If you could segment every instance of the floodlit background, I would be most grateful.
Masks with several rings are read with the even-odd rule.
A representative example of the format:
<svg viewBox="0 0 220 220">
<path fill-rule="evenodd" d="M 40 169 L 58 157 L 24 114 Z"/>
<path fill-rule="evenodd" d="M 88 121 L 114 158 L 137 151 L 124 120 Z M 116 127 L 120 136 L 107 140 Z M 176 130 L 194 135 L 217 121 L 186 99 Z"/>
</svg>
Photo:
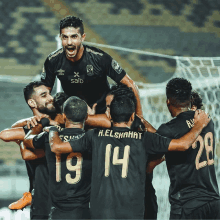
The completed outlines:
<svg viewBox="0 0 220 220">
<path fill-rule="evenodd" d="M 18 120 L 32 116 L 31 112 L 24 100 L 22 90 L 24 86 L 32 80 L 38 79 L 42 69 L 44 61 L 48 55 L 58 47 L 58 43 L 55 38 L 59 32 L 59 20 L 69 14 L 80 17 L 84 22 L 87 42 L 115 46 L 121 49 L 101 48 L 112 56 L 140 86 L 145 117 L 157 128 L 160 123 L 169 120 L 169 116 L 156 109 L 159 105 L 165 108 L 164 99 L 160 97 L 164 90 L 163 83 L 175 74 L 178 65 L 175 56 L 192 57 L 219 57 L 220 23 L 220 1 L 216 0 L 94 0 L 9 0 L 0 0 L 0 83 L 0 131 L 9 127 Z M 19 147 L 13 143 L 5 143 L 0 140 L 0 220 L 29 219 L 29 208 L 13 213 L 5 207 L 22 196 L 23 192 L 28 191 L 29 185 L 25 166 L 20 154 Z M 193 84 L 202 94 L 207 105 L 207 109 L 211 112 L 216 124 L 218 134 L 219 134 L 218 119 L 220 112 L 218 104 L 220 100 L 219 89 L 219 84 L 216 79 L 219 78 L 219 64 L 210 58 L 210 63 L 203 64 L 200 58 L 199 63 L 193 62 L 193 68 L 186 69 L 200 81 Z M 159 207 L 158 219 L 168 219 L 169 213 L 169 207 L 167 195 L 169 182 L 164 164 L 155 169 L 154 176 L 154 184 L 157 192 Z M 208 80 L 214 77 L 209 88 L 199 84 L 204 74 Z M 143 53 L 129 52 L 122 48 L 144 51 L 152 54 L 148 55 Z M 218 167 L 218 158 L 216 158 L 217 175 L 220 182 L 220 173 Z M 194 82 L 194 77 L 183 71 L 186 77 Z M 148 107 L 155 101 L 155 105 L 150 111 Z M 153 53 L 160 54 L 167 56 L 154 56 Z M 147 101 L 146 97 L 150 97 L 157 96 Z M 199 64 L 206 65 L 200 68 Z M 56 87 L 52 92 L 55 93 Z M 216 154 L 219 155 L 219 149 Z"/>
</svg>

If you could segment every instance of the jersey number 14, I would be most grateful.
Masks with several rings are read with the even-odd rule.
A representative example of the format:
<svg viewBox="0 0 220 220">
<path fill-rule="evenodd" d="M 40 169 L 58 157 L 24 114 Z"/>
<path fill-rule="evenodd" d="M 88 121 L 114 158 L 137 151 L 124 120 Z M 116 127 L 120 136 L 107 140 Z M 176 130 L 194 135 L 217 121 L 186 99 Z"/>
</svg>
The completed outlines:
<svg viewBox="0 0 220 220">
<path fill-rule="evenodd" d="M 122 159 L 119 159 L 119 147 L 115 147 L 113 151 L 113 157 L 112 164 L 115 165 L 122 165 L 122 172 L 121 177 L 126 179 L 128 171 L 129 158 L 130 150 L 130 146 L 128 145 L 126 145 L 124 149 L 124 154 Z M 110 144 L 109 143 L 106 147 L 105 160 L 105 175 L 107 178 L 110 174 L 110 158 L 112 149 L 112 145 Z"/>
</svg>

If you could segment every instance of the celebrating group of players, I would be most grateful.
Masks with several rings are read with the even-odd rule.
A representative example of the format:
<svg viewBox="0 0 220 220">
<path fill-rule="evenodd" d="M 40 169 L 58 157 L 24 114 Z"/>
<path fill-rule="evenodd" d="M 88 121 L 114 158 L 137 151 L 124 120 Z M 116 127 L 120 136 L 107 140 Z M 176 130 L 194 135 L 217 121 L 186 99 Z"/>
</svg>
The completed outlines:
<svg viewBox="0 0 220 220">
<path fill-rule="evenodd" d="M 24 97 L 33 114 L 32 118 L 18 121 L 9 129 L 3 130 L 0 134 L 0 138 L 5 141 L 16 141 L 20 147 L 22 158 L 25 160 L 30 181 L 30 189 L 21 199 L 9 206 L 10 209 L 21 209 L 31 204 L 31 219 L 157 219 L 157 204 L 155 192 L 152 184 L 153 172 L 154 167 L 165 160 L 170 178 L 169 201 L 171 205 L 170 219 L 220 219 L 220 199 L 214 165 L 215 140 L 214 133 L 214 124 L 208 114 L 201 110 L 194 110 L 202 106 L 201 98 L 192 89 L 191 83 L 184 78 L 175 78 L 169 81 L 166 86 L 167 106 L 174 119 L 160 126 L 157 130 L 143 118 L 141 106 L 137 88 L 134 83 L 114 59 L 103 51 L 96 48 L 83 45 L 85 37 L 82 20 L 72 16 L 68 16 L 60 21 L 60 34 L 63 47 L 49 55 L 45 62 L 40 81 L 31 82 L 24 89 Z M 64 92 L 58 93 L 52 98 L 51 93 L 56 77 L 60 79 Z M 117 84 L 111 88 L 108 83 L 107 76 L 111 77 Z"/>
</svg>

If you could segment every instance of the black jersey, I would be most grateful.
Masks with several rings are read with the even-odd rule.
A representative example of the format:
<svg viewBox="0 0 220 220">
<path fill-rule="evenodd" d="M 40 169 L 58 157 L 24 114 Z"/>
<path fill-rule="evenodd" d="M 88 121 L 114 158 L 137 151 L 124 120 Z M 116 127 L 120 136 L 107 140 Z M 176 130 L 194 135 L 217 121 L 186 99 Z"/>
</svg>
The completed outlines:
<svg viewBox="0 0 220 220">
<path fill-rule="evenodd" d="M 128 128 L 113 127 L 112 129 L 101 129 L 99 128 L 86 132 L 85 136 L 78 140 L 70 142 L 73 152 L 90 152 L 92 155 L 92 171 L 91 204 L 91 217 L 95 219 L 143 219 L 144 215 L 145 180 L 146 174 L 146 166 L 148 154 L 163 153 L 167 152 L 171 139 L 147 132 L 141 132 L 133 131 Z"/>
<path fill-rule="evenodd" d="M 146 176 L 145 195 L 145 208 L 144 219 L 157 219 L 157 213 L 158 209 L 156 193 L 152 183 L 153 177 L 153 172 L 149 174 L 147 173 L 146 172 Z M 135 118 L 131 126 L 131 130 L 138 131 L 144 131 L 145 129 L 145 127 L 141 120 L 138 116 L 135 116 Z M 151 159 L 152 157 L 152 155 L 148 155 L 150 156 Z"/>
<path fill-rule="evenodd" d="M 49 55 L 44 64 L 44 68 L 41 76 L 41 80 L 46 83 L 46 86 L 53 87 L 56 76 L 58 77 L 61 82 L 62 87 L 65 93 L 70 96 L 77 96 L 86 101 L 90 108 L 94 103 L 98 103 L 96 110 L 97 110 L 97 113 L 105 113 L 105 98 L 110 88 L 109 84 L 107 80 L 107 76 L 111 77 L 115 82 L 119 83 L 126 74 L 126 73 L 112 57 L 103 51 L 94 47 L 84 46 L 84 50 L 82 58 L 79 61 L 73 62 L 67 59 L 65 53 L 62 48 L 56 51 Z"/>
<path fill-rule="evenodd" d="M 45 157 L 34 160 L 26 161 L 26 164 L 28 168 L 28 174 L 30 182 L 33 182 L 32 197 L 31 212 L 31 216 L 36 215 L 45 215 L 45 216 L 49 215 L 51 205 L 49 197 L 49 182 L 48 171 Z M 30 130 L 25 127 L 24 128 L 25 134 L 27 134 Z"/>
<path fill-rule="evenodd" d="M 208 202 L 219 198 L 219 194 L 215 171 L 214 164 L 215 143 L 214 130 L 214 124 L 212 119 L 209 124 L 204 128 L 194 144 L 186 152 L 170 152 L 166 153 L 166 162 L 171 183 L 169 190 L 169 200 L 171 204 L 171 212 L 175 214 L 181 214 L 182 208 L 186 214 L 192 213 L 192 211 Z M 161 125 L 157 131 L 158 134 L 171 138 L 179 138 L 188 132 L 194 126 L 194 111 L 187 111 L 181 113 L 169 122 Z"/>
<path fill-rule="evenodd" d="M 44 132 L 34 137 L 33 142 L 35 148 L 44 148 L 45 150 L 46 156 L 49 172 L 50 194 L 53 206 L 57 208 L 62 210 L 67 211 L 79 208 L 88 208 L 89 206 L 91 185 L 91 175 L 92 171 L 91 156 L 86 153 L 79 153 L 61 154 L 60 156 L 56 156 L 56 154 L 51 151 L 47 132 Z M 85 134 L 82 129 L 74 128 L 66 128 L 59 132 L 60 138 L 64 141 L 74 140 L 81 138 Z"/>
</svg>

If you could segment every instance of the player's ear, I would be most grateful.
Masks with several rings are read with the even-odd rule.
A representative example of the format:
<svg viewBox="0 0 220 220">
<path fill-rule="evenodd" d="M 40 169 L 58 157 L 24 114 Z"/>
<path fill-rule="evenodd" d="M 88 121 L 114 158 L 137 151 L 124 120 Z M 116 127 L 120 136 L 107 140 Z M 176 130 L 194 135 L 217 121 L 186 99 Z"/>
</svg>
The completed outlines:
<svg viewBox="0 0 220 220">
<path fill-rule="evenodd" d="M 131 121 L 133 122 L 135 118 L 135 112 L 133 112 L 130 118 Z"/>
<path fill-rule="evenodd" d="M 168 99 L 166 101 L 168 107 L 170 104 L 170 100 Z"/>
<path fill-rule="evenodd" d="M 34 99 L 29 99 L 28 101 L 28 105 L 32 108 L 37 108 L 37 105 Z"/>
<path fill-rule="evenodd" d="M 82 42 L 85 40 L 86 36 L 85 32 L 82 36 Z"/>
</svg>

